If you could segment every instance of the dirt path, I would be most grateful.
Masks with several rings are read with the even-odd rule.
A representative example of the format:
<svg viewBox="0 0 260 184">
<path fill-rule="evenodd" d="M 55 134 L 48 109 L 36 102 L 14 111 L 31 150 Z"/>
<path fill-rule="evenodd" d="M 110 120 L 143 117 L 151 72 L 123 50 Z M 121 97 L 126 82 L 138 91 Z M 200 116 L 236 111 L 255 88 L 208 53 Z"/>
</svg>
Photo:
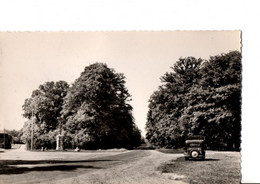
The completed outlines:
<svg viewBox="0 0 260 184">
<path fill-rule="evenodd" d="M 157 170 L 160 165 L 173 159 L 180 157 L 182 155 L 174 154 L 166 154 L 155 151 L 139 151 L 134 153 L 138 156 L 132 160 L 125 159 L 124 164 L 120 164 L 114 167 L 108 169 L 100 170 L 95 171 L 90 173 L 81 175 L 76 177 L 55 181 L 49 183 L 66 183 L 79 184 L 83 183 L 96 184 L 104 183 L 109 184 L 122 184 L 120 183 L 129 184 L 165 184 L 167 183 L 182 184 L 186 183 L 179 180 L 183 177 L 173 174 L 163 174 Z M 124 156 L 123 154 L 117 156 Z"/>
<path fill-rule="evenodd" d="M 173 174 L 163 174 L 156 169 L 162 164 L 178 158 L 182 154 L 167 154 L 152 150 L 134 150 L 130 151 L 126 150 L 112 150 L 88 152 L 33 152 L 24 150 L 23 146 L 17 149 L 8 150 L 0 154 L 0 163 L 2 171 L 0 173 L 0 183 L 18 183 L 22 184 L 35 183 L 56 184 L 60 183 L 75 184 L 99 184 L 103 183 L 110 184 L 119 184 L 123 183 L 130 184 L 162 184 L 169 183 L 184 184 L 180 180 L 182 176 L 180 176 Z"/>
</svg>

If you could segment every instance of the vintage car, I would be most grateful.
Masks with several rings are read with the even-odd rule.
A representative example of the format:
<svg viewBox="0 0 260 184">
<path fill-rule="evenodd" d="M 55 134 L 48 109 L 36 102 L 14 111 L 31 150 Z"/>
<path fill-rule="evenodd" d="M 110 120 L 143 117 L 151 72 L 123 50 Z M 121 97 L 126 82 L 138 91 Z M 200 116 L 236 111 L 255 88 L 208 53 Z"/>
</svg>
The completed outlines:
<svg viewBox="0 0 260 184">
<path fill-rule="evenodd" d="M 185 141 L 185 153 L 184 151 L 185 160 L 187 160 L 191 158 L 194 159 L 200 159 L 204 160 L 205 158 L 205 151 L 206 147 L 205 144 L 204 139 L 189 139 Z"/>
</svg>

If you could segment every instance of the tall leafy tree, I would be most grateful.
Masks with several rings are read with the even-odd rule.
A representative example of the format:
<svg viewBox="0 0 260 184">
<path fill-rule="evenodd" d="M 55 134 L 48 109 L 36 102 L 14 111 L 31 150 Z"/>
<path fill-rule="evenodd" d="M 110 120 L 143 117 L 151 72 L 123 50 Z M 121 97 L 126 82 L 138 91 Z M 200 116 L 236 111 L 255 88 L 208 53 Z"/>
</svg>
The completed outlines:
<svg viewBox="0 0 260 184">
<path fill-rule="evenodd" d="M 30 98 L 26 99 L 22 107 L 24 111 L 23 117 L 30 119 L 30 121 L 27 121 L 26 126 L 27 127 L 32 124 L 32 121 L 34 121 L 35 131 L 35 138 L 42 139 L 38 136 L 46 134 L 45 135 L 58 129 L 59 124 L 59 120 L 61 117 L 61 113 L 64 97 L 66 96 L 69 85 L 64 81 L 59 81 L 57 82 L 47 82 L 39 86 L 39 88 L 33 91 Z M 24 134 L 23 138 L 28 142 L 31 130 L 25 127 L 23 133 Z"/>
<path fill-rule="evenodd" d="M 205 136 L 209 147 L 216 149 L 224 148 L 231 149 L 239 149 L 240 143 L 241 120 L 240 116 L 241 112 L 241 54 L 236 51 L 214 56 L 204 62 L 197 60 L 198 66 L 193 70 L 189 70 L 189 67 L 180 67 L 181 60 L 176 63 L 173 69 L 175 69 L 173 73 L 167 74 L 163 77 L 164 84 L 151 97 L 147 123 L 147 139 L 160 146 L 164 146 L 175 147 L 182 146 L 186 137 L 191 134 L 199 134 Z M 159 143 L 155 137 L 163 133 L 162 139 L 167 139 L 163 144 Z M 157 119 L 152 119 L 152 114 L 158 114 Z M 164 100 L 155 101 L 159 97 Z M 160 126 L 165 127 L 163 131 Z M 180 68 L 177 71 L 175 68 Z M 160 128 L 154 129 L 156 127 Z"/>
<path fill-rule="evenodd" d="M 212 98 L 215 104 L 215 108 L 218 108 L 221 112 L 215 114 L 214 118 L 212 118 L 212 122 L 217 123 L 219 129 L 218 136 L 214 136 L 215 140 L 221 140 L 216 143 L 218 147 L 222 146 L 218 144 L 225 144 L 230 149 L 240 149 L 241 125 L 241 68 L 242 70 L 241 61 L 241 53 L 237 51 L 233 51 L 226 54 L 223 54 L 211 57 L 208 62 L 204 62 L 204 66 L 202 69 L 202 76 L 201 85 L 204 89 L 208 88 L 215 93 L 212 94 Z M 210 135 L 207 135 L 209 139 L 213 141 Z"/>
<path fill-rule="evenodd" d="M 184 138 L 186 132 L 178 120 L 181 117 L 183 110 L 186 106 L 187 101 L 186 98 L 186 93 L 191 89 L 193 85 L 198 83 L 200 78 L 200 69 L 202 61 L 201 59 L 197 59 L 193 57 L 189 57 L 185 58 L 180 58 L 172 68 L 173 72 L 165 74 L 160 80 L 164 83 L 159 88 L 151 97 L 149 101 L 149 109 L 146 126 L 147 132 L 146 138 L 153 144 L 158 146 L 171 147 L 178 147 L 183 144 Z"/>
<path fill-rule="evenodd" d="M 88 65 L 77 80 L 73 83 L 66 96 L 63 107 L 62 115 L 66 122 L 65 130 L 67 139 L 65 144 L 70 144 L 73 146 L 79 146 L 83 148 L 97 148 L 120 147 L 132 147 L 139 144 L 141 136 L 133 121 L 132 108 L 129 103 L 130 99 L 130 95 L 125 86 L 125 78 L 123 74 L 117 73 L 112 69 L 108 68 L 106 64 L 100 63 L 96 63 L 89 66 Z"/>
</svg>

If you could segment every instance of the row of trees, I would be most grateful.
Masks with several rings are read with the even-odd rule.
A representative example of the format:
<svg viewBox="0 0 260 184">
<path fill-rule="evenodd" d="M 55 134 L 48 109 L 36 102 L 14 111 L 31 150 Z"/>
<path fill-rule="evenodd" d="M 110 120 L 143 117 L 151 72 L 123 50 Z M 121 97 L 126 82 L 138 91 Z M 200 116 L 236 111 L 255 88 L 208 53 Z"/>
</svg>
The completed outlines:
<svg viewBox="0 0 260 184">
<path fill-rule="evenodd" d="M 180 58 L 172 68 L 173 71 L 162 76 L 161 80 L 163 84 L 151 96 L 149 102 L 149 110 L 147 118 L 146 128 L 147 132 L 146 137 L 150 143 L 159 147 L 173 147 L 175 148 L 184 146 L 184 140 L 190 135 L 203 135 L 209 148 L 215 149 L 240 149 L 241 113 L 241 53 L 237 51 L 231 52 L 211 57 L 208 61 L 192 57 Z"/>
<path fill-rule="evenodd" d="M 208 61 L 192 57 L 180 58 L 172 68 L 173 71 L 161 77 L 162 85 L 150 96 L 146 128 L 146 138 L 152 144 L 159 147 L 167 147 L 174 148 L 183 147 L 185 139 L 190 135 L 203 135 L 206 139 L 207 146 L 213 149 L 240 149 L 241 113 L 241 52 L 233 51 L 228 53 L 210 57 Z M 79 147 L 89 149 L 121 147 L 132 148 L 139 145 L 141 140 L 140 130 L 135 126 L 130 103 L 130 95 L 125 86 L 125 78 L 123 74 L 117 73 L 100 62 L 86 67 L 77 80 L 71 85 L 64 81 L 52 82 L 47 82 L 34 91 L 30 98 L 26 99 L 23 108 L 24 112 L 23 116 L 29 119 L 23 126 L 22 140 L 30 145 L 32 123 L 33 127 L 35 148 L 47 147 L 56 148 L 56 137 L 61 131 L 64 136 L 64 147 L 69 148 Z"/>
<path fill-rule="evenodd" d="M 106 64 L 96 63 L 86 67 L 79 77 L 70 87 L 66 81 L 51 82 L 47 82 L 34 91 L 30 98 L 26 99 L 23 108 L 24 112 L 23 116 L 29 119 L 23 126 L 23 139 L 29 146 L 31 139 L 31 131 L 32 123 L 34 123 L 34 141 L 35 148 L 47 147 L 50 148 L 55 148 L 56 142 L 55 136 L 62 130 L 64 137 L 64 147 L 69 148 L 79 147 L 87 149 L 122 147 L 131 148 L 140 144 L 141 136 L 140 131 L 134 123 L 134 119 L 132 115 L 132 108 L 129 103 L 130 99 L 130 95 L 125 86 L 125 78 L 123 74 L 117 73 L 112 69 L 108 68 Z"/>
</svg>

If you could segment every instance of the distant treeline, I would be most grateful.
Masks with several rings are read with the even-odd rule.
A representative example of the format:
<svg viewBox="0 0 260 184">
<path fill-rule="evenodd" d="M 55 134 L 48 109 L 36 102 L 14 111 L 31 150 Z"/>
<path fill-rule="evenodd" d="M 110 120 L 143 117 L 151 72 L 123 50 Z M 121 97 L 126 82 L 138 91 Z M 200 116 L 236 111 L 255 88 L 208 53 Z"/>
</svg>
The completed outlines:
<svg viewBox="0 0 260 184">
<path fill-rule="evenodd" d="M 12 144 L 22 144 L 24 143 L 21 138 L 21 137 L 23 133 L 22 129 L 20 130 L 14 130 L 16 129 L 10 130 L 6 129 L 5 128 L 4 133 L 10 134 L 8 135 L 11 135 L 12 139 L 12 141 L 11 139 Z"/>
<path fill-rule="evenodd" d="M 174 148 L 183 147 L 185 139 L 190 135 L 201 135 L 205 137 L 207 145 L 210 149 L 227 150 L 240 150 L 241 124 L 241 53 L 237 51 L 233 51 L 228 53 L 210 57 L 209 61 L 191 57 L 181 58 L 171 67 L 172 72 L 164 74 L 161 78 L 162 84 L 157 91 L 152 94 L 149 101 L 149 111 L 147 116 L 146 131 L 147 131 L 146 138 L 152 144 L 158 147 L 163 147 Z"/>
</svg>

